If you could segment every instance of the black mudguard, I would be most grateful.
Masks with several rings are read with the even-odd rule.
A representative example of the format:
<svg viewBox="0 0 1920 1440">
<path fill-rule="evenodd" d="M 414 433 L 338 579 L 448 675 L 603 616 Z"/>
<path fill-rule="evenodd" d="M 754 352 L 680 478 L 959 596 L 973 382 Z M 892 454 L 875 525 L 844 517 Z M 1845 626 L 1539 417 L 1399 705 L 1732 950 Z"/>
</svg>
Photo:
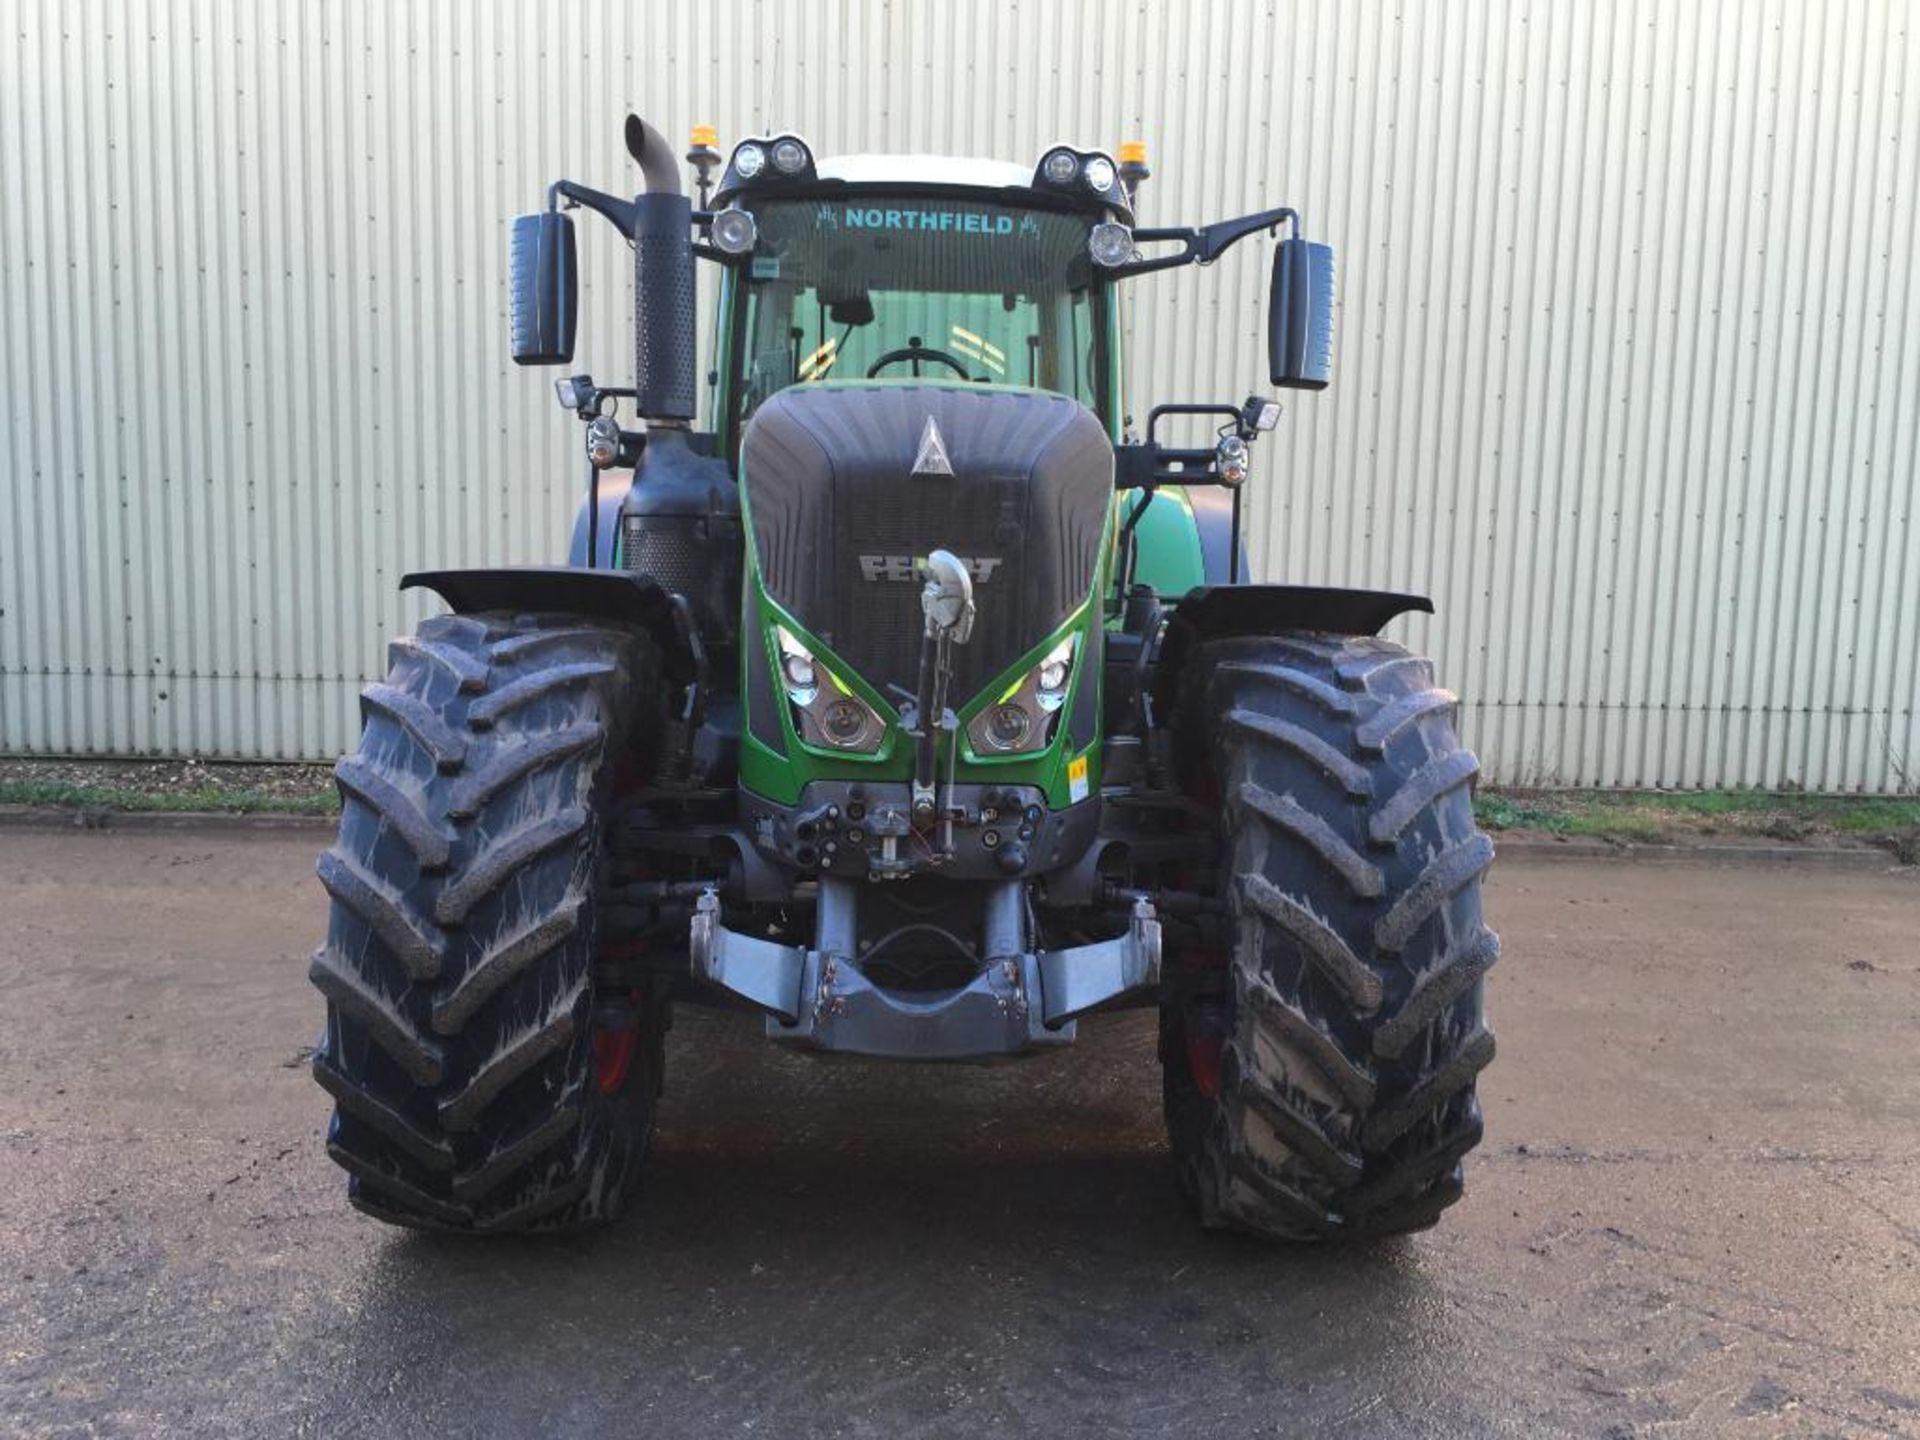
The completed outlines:
<svg viewBox="0 0 1920 1440">
<path fill-rule="evenodd" d="M 401 581 L 401 589 L 426 588 L 438 594 L 456 614 L 492 611 L 568 614 L 640 625 L 658 644 L 668 677 L 683 683 L 695 675 L 696 659 L 675 613 L 674 598 L 652 579 L 620 570 L 532 566 L 408 573 Z"/>
<path fill-rule="evenodd" d="M 1345 635 L 1374 635 L 1398 615 L 1411 612 L 1433 613 L 1429 598 L 1409 594 L 1324 587 L 1277 585 L 1200 586 L 1190 591 L 1175 608 L 1159 649 L 1152 686 L 1155 708 L 1164 716 L 1177 693 L 1181 666 L 1206 642 L 1217 639 L 1295 631 L 1309 631 Z"/>
</svg>

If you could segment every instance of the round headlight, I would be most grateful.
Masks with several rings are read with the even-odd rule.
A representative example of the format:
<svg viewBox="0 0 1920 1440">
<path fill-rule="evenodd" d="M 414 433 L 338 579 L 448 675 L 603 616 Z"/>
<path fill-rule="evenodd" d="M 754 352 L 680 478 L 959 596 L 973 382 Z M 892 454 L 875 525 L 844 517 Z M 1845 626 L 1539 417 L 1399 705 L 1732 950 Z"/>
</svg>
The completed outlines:
<svg viewBox="0 0 1920 1440">
<path fill-rule="evenodd" d="M 775 143 L 772 149 L 772 161 L 776 169 L 788 175 L 798 174 L 805 168 L 808 158 L 805 146 L 794 138 L 783 138 Z"/>
<path fill-rule="evenodd" d="M 1090 232 L 1088 246 L 1090 256 L 1096 264 L 1106 268 L 1114 268 L 1124 264 L 1133 257 L 1134 248 L 1132 232 L 1124 225 L 1111 222 L 1103 222 L 1094 226 Z"/>
<path fill-rule="evenodd" d="M 1087 161 L 1083 173 L 1087 185 L 1094 191 L 1104 193 L 1114 186 L 1116 178 L 1115 168 L 1112 162 L 1104 156 L 1096 156 Z"/>
<path fill-rule="evenodd" d="M 1047 155 L 1042 165 L 1042 173 L 1045 179 L 1053 184 L 1064 185 L 1071 183 L 1079 169 L 1079 159 L 1071 150 L 1057 149 Z"/>
<path fill-rule="evenodd" d="M 727 207 L 714 216 L 709 232 L 714 245 L 724 253 L 736 255 L 751 252 L 757 241 L 757 225 L 751 213 L 734 207 Z"/>
<path fill-rule="evenodd" d="M 1003 703 L 995 706 L 987 712 L 987 722 L 984 728 L 984 737 L 993 748 L 1005 751 L 1016 750 L 1025 743 L 1032 730 L 1032 719 L 1024 708 L 1014 703 Z"/>
<path fill-rule="evenodd" d="M 834 701 L 826 707 L 820 718 L 821 729 L 831 743 L 844 748 L 856 746 L 868 735 L 869 713 L 858 701 L 844 697 Z"/>
<path fill-rule="evenodd" d="M 732 159 L 732 168 L 741 179 L 752 180 L 762 172 L 766 163 L 766 155 L 760 146 L 750 143 L 744 143 L 735 149 Z"/>
<path fill-rule="evenodd" d="M 1074 638 L 1069 636 L 1043 657 L 1035 672 L 1035 697 L 1042 710 L 1051 713 L 1057 711 L 1065 702 L 1075 645 Z"/>
<path fill-rule="evenodd" d="M 810 689 L 816 685 L 816 672 L 811 657 L 803 653 L 788 651 L 782 657 L 783 672 L 789 685 L 797 689 Z"/>
<path fill-rule="evenodd" d="M 776 627 L 780 674 L 789 698 L 794 704 L 803 707 L 811 706 L 818 695 L 816 669 L 813 658 L 804 645 L 783 627 Z"/>
<path fill-rule="evenodd" d="M 618 424 L 611 416 L 601 415 L 591 420 L 586 427 L 585 435 L 587 454 L 592 466 L 597 469 L 607 469 L 618 461 L 621 437 Z"/>
<path fill-rule="evenodd" d="M 1246 480 L 1249 469 L 1249 449 L 1246 442 L 1237 435 L 1230 434 L 1220 439 L 1216 447 L 1215 461 L 1217 477 L 1220 484 L 1230 487 L 1238 487 Z"/>
</svg>

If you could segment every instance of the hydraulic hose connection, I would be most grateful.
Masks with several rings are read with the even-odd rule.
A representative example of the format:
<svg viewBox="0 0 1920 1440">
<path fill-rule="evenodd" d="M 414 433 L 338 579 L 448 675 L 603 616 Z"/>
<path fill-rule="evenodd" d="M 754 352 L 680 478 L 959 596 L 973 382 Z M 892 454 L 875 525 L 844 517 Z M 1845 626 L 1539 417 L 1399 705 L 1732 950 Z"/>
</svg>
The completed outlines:
<svg viewBox="0 0 1920 1440">
<path fill-rule="evenodd" d="M 916 753 L 911 802 L 915 823 L 925 825 L 935 814 L 939 738 L 952 723 L 946 713 L 947 693 L 952 675 L 951 647 L 969 641 L 976 615 L 971 576 L 966 563 L 950 552 L 936 549 L 927 557 L 923 567 L 926 579 L 921 598 L 925 627 L 920 657 L 915 721 Z"/>
</svg>

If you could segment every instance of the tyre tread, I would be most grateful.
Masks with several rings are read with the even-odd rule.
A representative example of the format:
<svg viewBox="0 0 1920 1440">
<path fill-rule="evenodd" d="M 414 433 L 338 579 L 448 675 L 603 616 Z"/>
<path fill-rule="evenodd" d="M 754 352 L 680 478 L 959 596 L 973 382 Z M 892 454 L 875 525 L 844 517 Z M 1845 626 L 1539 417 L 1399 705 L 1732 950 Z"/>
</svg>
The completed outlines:
<svg viewBox="0 0 1920 1440">
<path fill-rule="evenodd" d="M 460 924 L 479 901 L 497 892 L 514 873 L 548 851 L 580 836 L 590 823 L 591 815 L 585 806 L 577 805 L 523 826 L 481 847 L 459 876 L 441 892 L 435 907 L 436 920 L 443 925 Z"/>
<path fill-rule="evenodd" d="M 467 741 L 446 724 L 425 701 L 391 684 L 375 683 L 362 691 L 362 710 L 370 716 L 377 715 L 392 721 L 414 740 L 429 756 L 441 772 L 457 773 L 466 759 Z"/>
<path fill-rule="evenodd" d="M 498 940 L 470 967 L 451 990 L 434 998 L 432 1020 L 434 1029 L 441 1034 L 459 1033 L 479 1006 L 529 966 L 538 961 L 577 929 L 584 898 L 577 896 L 555 908 L 553 913 L 527 924 L 504 939 Z"/>
<path fill-rule="evenodd" d="M 1479 1071 L 1492 1061 L 1496 1044 L 1491 1030 L 1478 1027 L 1446 1060 L 1429 1068 L 1414 1087 L 1389 1106 L 1373 1112 L 1364 1123 L 1363 1138 L 1370 1147 L 1384 1148 L 1405 1133 L 1411 1126 L 1475 1080 Z"/>
<path fill-rule="evenodd" d="M 468 710 L 468 723 L 476 729 L 491 729 L 505 715 L 559 689 L 587 681 L 605 678 L 613 673 L 613 665 L 604 661 L 577 661 L 531 672 L 479 698 Z"/>
<path fill-rule="evenodd" d="M 1342 785 L 1349 795 L 1365 799 L 1371 794 L 1372 782 L 1365 768 L 1331 744 L 1300 725 L 1278 720 L 1249 709 L 1235 708 L 1224 719 L 1229 728 L 1295 751 Z"/>
<path fill-rule="evenodd" d="M 1262 874 L 1252 873 L 1241 877 L 1241 888 L 1249 904 L 1298 943 L 1310 961 L 1317 965 L 1323 974 L 1346 994 L 1351 1004 L 1363 1013 L 1370 1013 L 1381 1004 L 1385 989 L 1379 976 L 1365 964 L 1335 928 L 1300 901 L 1286 894 Z"/>
<path fill-rule="evenodd" d="M 343 796 L 365 805 L 406 842 L 423 868 L 431 870 L 444 869 L 448 862 L 452 839 L 422 812 L 416 800 L 369 763 L 356 757 L 344 757 L 335 766 L 336 783 Z"/>
<path fill-rule="evenodd" d="M 308 979 L 335 1007 L 358 1018 L 374 1042 L 387 1052 L 419 1086 L 438 1085 L 444 1071 L 444 1056 L 440 1047 L 419 1034 L 398 1005 L 365 979 L 352 964 L 325 945 L 311 956 Z"/>
<path fill-rule="evenodd" d="M 1375 926 L 1375 943 L 1383 950 L 1394 952 L 1405 950 L 1417 931 L 1463 888 L 1478 881 L 1494 861 L 1494 847 L 1488 836 L 1477 833 L 1451 844 L 1433 855 L 1412 885 L 1402 893 Z"/>
<path fill-rule="evenodd" d="M 1434 684 L 1431 663 L 1381 639 L 1292 634 L 1213 641 L 1189 661 L 1175 718 L 1175 753 L 1213 757 L 1213 775 L 1194 779 L 1196 799 L 1223 794 L 1229 874 L 1223 882 L 1238 939 L 1227 957 L 1234 983 L 1202 1000 L 1170 999 L 1162 1017 L 1168 1117 L 1179 1174 L 1204 1223 L 1236 1226 L 1283 1239 L 1375 1238 L 1427 1227 L 1461 1194 L 1462 1159 L 1483 1134 L 1474 1084 L 1495 1050 L 1482 1016 L 1482 980 L 1499 955 L 1498 937 L 1480 921 L 1480 887 L 1494 847 L 1472 824 L 1471 789 L 1479 764 L 1452 733 L 1457 699 Z M 1193 1025 L 1224 1040 L 1218 1088 L 1202 1089 L 1187 1060 Z"/>
<path fill-rule="evenodd" d="M 459 689 L 472 694 L 485 690 L 492 666 L 487 658 L 472 654 L 453 643 L 436 641 L 425 636 L 396 639 L 390 646 L 390 657 L 405 656 L 442 670 L 453 677 Z"/>
<path fill-rule="evenodd" d="M 1229 676 L 1250 678 L 1271 682 L 1313 702 L 1330 714 L 1345 717 L 1355 714 L 1357 706 L 1356 699 L 1297 666 L 1249 660 L 1230 660 L 1219 666 L 1219 673 Z"/>
<path fill-rule="evenodd" d="M 363 867 L 356 858 L 338 846 L 323 853 L 316 866 L 316 874 L 333 900 L 355 914 L 380 941 L 398 957 L 412 979 L 423 981 L 437 978 L 442 966 L 442 943 L 408 908 L 403 900 Z"/>
<path fill-rule="evenodd" d="M 1402 694 L 1385 704 L 1355 729 L 1355 741 L 1361 748 L 1382 752 L 1405 728 L 1424 716 L 1443 710 L 1451 712 L 1457 709 L 1457 696 L 1436 687 Z"/>
<path fill-rule="evenodd" d="M 573 988 L 556 998 L 534 1023 L 503 1037 L 495 1051 L 476 1066 L 464 1086 L 442 1101 L 439 1108 L 442 1123 L 450 1130 L 470 1130 L 481 1113 L 506 1087 L 539 1062 L 560 1050 L 571 1040 L 578 1025 L 577 1011 L 588 984 L 584 974 Z"/>
<path fill-rule="evenodd" d="M 317 867 L 332 902 L 329 938 L 309 963 L 309 977 L 328 1003 L 329 1021 L 311 1068 L 336 1109 L 328 1143 L 356 1208 L 392 1224 L 466 1232 L 563 1227 L 613 1218 L 634 1185 L 650 1128 L 662 1017 L 647 1023 L 654 1058 L 637 1061 L 617 1099 L 602 1092 L 593 1070 L 598 822 L 619 762 L 624 784 L 643 783 L 665 723 L 658 651 L 636 627 L 582 624 L 578 617 L 436 616 L 392 648 L 393 672 L 363 693 L 366 730 L 360 749 L 335 767 L 346 805 L 338 840 Z"/>
<path fill-rule="evenodd" d="M 1478 759 L 1469 751 L 1461 749 L 1435 755 L 1410 777 L 1374 812 L 1369 821 L 1369 839 L 1376 845 L 1395 845 L 1409 826 L 1437 802 L 1458 789 L 1470 785 L 1478 772 Z"/>
<path fill-rule="evenodd" d="M 1345 840 L 1323 815 L 1306 808 L 1290 794 L 1278 794 L 1253 781 L 1244 781 L 1237 792 L 1240 804 L 1312 851 L 1330 871 L 1342 879 L 1353 896 L 1370 899 L 1381 895 L 1384 881 L 1378 868 Z"/>
<path fill-rule="evenodd" d="M 497 794 L 545 767 L 568 759 L 601 740 L 605 728 L 597 723 L 586 723 L 539 735 L 511 747 L 503 747 L 477 771 L 462 778 L 446 805 L 450 816 L 457 821 L 471 820 Z"/>
</svg>

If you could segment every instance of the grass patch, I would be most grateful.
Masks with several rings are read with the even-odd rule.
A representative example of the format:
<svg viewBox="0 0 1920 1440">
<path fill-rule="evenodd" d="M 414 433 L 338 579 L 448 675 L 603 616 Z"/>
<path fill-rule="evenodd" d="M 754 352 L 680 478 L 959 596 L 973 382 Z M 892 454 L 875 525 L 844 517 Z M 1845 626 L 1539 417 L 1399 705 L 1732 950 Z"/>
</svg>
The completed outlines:
<svg viewBox="0 0 1920 1440">
<path fill-rule="evenodd" d="M 1505 793 L 1483 789 L 1476 794 L 1473 805 L 1476 820 L 1482 828 L 1491 830 L 1528 829 L 1546 830 L 1555 833 L 1564 833 L 1565 817 L 1547 808 L 1525 805 Z"/>
<path fill-rule="evenodd" d="M 0 778 L 0 804 L 165 813 L 206 812 L 253 814 L 331 815 L 339 811 L 337 793 L 288 794 L 210 786 L 193 789 L 152 792 L 120 785 Z"/>
<path fill-rule="evenodd" d="M 1920 798 L 1824 796 L 1753 790 L 1665 792 L 1627 791 L 1537 791 L 1484 789 L 1475 798 L 1476 817 L 1484 828 L 1633 842 L 1673 842 L 1714 836 L 1816 845 L 1873 845 L 1891 850 L 1909 864 L 1920 852 Z"/>
<path fill-rule="evenodd" d="M 1486 788 L 1475 794 L 1474 809 L 1479 825 L 1488 830 L 1629 843 L 1688 843 L 1711 839 L 1833 847 L 1873 846 L 1890 851 L 1905 864 L 1920 864 L 1920 796 L 1827 796 L 1745 789 L 1693 791 L 1539 790 Z M 333 815 L 341 808 L 330 767 L 199 760 L 18 760 L 0 760 L 0 805 L 125 812 Z"/>
</svg>

